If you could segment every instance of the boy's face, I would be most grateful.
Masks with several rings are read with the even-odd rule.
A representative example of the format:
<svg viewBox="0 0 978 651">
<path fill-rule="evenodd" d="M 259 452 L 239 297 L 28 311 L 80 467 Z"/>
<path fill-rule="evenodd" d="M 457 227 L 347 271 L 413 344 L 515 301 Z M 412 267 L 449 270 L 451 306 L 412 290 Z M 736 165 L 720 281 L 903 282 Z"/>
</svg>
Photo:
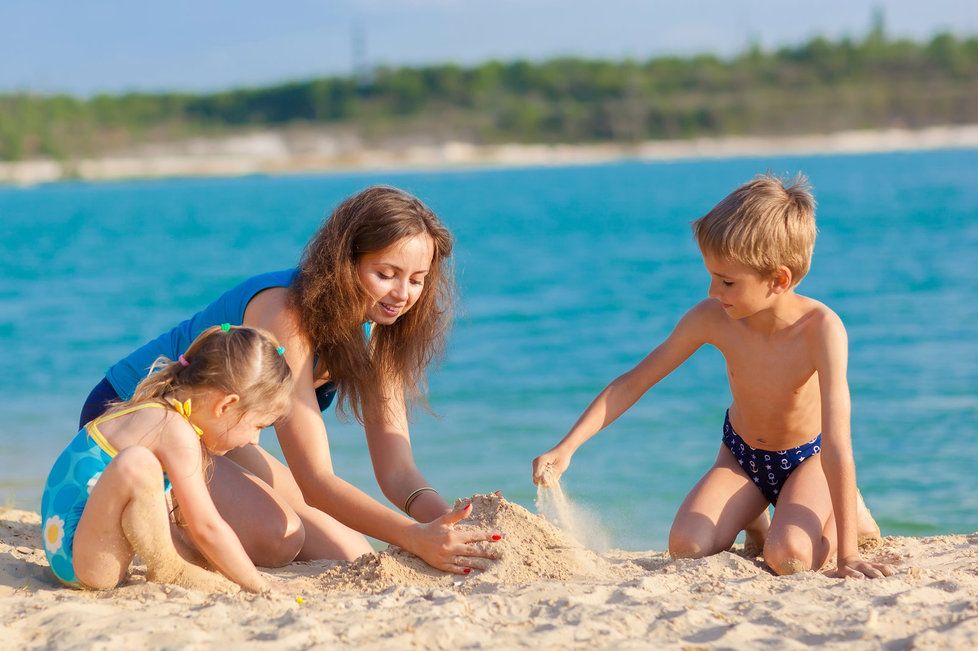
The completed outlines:
<svg viewBox="0 0 978 651">
<path fill-rule="evenodd" d="M 708 296 L 721 304 L 727 315 L 734 319 L 743 319 L 769 307 L 777 295 L 772 289 L 772 279 L 765 278 L 752 269 L 738 262 L 703 253 L 704 263 L 711 276 L 711 281 Z"/>
</svg>

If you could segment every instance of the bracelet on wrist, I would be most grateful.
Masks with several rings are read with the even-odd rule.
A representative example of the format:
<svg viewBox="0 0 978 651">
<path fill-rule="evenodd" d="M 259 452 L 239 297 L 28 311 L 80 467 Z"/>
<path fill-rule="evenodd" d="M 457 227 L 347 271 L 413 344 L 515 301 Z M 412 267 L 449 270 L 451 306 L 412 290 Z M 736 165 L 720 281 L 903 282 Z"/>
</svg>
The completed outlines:
<svg viewBox="0 0 978 651">
<path fill-rule="evenodd" d="M 430 486 L 424 486 L 413 491 L 406 499 L 402 508 L 405 513 L 410 517 L 409 509 L 413 502 L 422 494 L 426 492 L 431 492 L 437 494 L 437 490 Z"/>
</svg>

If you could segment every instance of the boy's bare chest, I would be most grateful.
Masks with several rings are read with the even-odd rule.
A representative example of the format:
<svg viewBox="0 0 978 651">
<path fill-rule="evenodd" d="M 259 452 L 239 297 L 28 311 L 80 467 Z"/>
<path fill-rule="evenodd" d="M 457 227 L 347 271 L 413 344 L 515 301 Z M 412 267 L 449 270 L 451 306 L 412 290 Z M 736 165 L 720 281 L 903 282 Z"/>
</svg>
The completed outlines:
<svg viewBox="0 0 978 651">
<path fill-rule="evenodd" d="M 815 371 L 811 356 L 802 336 L 790 336 L 768 339 L 757 337 L 747 337 L 729 336 L 718 347 L 725 358 L 731 383 L 736 383 L 742 389 L 749 389 L 753 387 L 776 393 L 798 391 L 810 381 Z"/>
</svg>

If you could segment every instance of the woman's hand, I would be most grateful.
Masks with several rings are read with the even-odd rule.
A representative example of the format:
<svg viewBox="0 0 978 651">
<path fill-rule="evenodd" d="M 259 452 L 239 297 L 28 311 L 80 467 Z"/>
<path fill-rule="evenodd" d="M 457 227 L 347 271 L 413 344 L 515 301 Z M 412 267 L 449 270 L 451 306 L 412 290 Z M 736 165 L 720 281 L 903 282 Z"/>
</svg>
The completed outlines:
<svg viewBox="0 0 978 651">
<path fill-rule="evenodd" d="M 556 485 L 562 475 L 569 466 L 571 455 L 562 453 L 556 448 L 555 448 L 537 457 L 533 462 L 532 478 L 534 484 L 546 486 Z"/>
<path fill-rule="evenodd" d="M 502 536 L 492 532 L 455 529 L 455 524 L 469 515 L 472 507 L 471 502 L 464 507 L 446 514 L 430 522 L 416 525 L 410 551 L 420 557 L 431 566 L 441 570 L 458 574 L 469 574 L 473 568 L 483 570 L 488 568 L 490 560 L 496 559 L 496 555 L 478 543 L 499 541 Z"/>
<path fill-rule="evenodd" d="M 896 569 L 891 565 L 866 561 L 857 556 L 853 556 L 845 559 L 839 559 L 838 568 L 835 574 L 837 578 L 880 578 L 893 575 Z"/>
</svg>

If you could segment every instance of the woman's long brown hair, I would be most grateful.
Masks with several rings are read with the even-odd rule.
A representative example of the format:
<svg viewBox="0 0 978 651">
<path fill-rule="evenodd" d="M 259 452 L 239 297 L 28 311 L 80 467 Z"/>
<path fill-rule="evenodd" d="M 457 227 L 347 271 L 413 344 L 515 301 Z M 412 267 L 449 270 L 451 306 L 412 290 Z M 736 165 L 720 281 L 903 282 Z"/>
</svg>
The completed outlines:
<svg viewBox="0 0 978 651">
<path fill-rule="evenodd" d="M 302 328 L 318 358 L 314 371 L 316 378 L 327 378 L 337 385 L 339 400 L 337 408 L 341 414 L 348 410 L 358 421 L 363 422 L 365 409 L 384 402 L 383 392 L 389 380 L 400 384 L 409 403 L 422 400 L 426 385 L 425 371 L 428 365 L 443 354 L 453 309 L 454 289 L 449 261 L 453 244 L 452 235 L 432 211 L 416 197 L 394 188 L 375 185 L 343 201 L 309 242 L 303 254 L 290 297 Z M 359 280 L 356 265 L 361 256 L 380 251 L 404 239 L 426 233 L 432 240 L 434 252 L 423 290 L 413 307 L 389 326 L 375 325 L 370 343 L 365 338 L 363 324 L 372 301 Z"/>
</svg>

